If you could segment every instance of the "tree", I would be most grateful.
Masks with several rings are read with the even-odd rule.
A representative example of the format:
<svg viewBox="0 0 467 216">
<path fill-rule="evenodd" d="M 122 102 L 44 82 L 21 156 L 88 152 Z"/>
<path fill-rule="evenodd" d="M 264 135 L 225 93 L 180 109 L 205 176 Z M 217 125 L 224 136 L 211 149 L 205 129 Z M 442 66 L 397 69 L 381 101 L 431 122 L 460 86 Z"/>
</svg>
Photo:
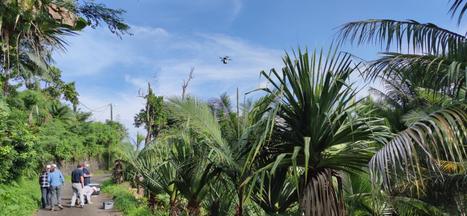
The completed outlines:
<svg viewBox="0 0 467 216">
<path fill-rule="evenodd" d="M 454 176 L 445 170 L 444 166 L 449 163 L 451 167 L 464 167 L 466 134 L 465 122 L 467 114 L 465 104 L 467 97 L 466 90 L 467 52 L 467 39 L 464 33 L 458 33 L 444 29 L 431 23 L 420 23 L 413 20 L 402 21 L 384 19 L 350 22 L 341 27 L 339 42 L 350 41 L 360 44 L 369 43 L 380 43 L 386 51 L 381 58 L 369 63 L 363 74 L 371 80 L 381 78 L 386 82 L 390 82 L 400 86 L 409 87 L 410 93 L 400 91 L 396 94 L 380 94 L 385 101 L 394 101 L 394 96 L 402 96 L 410 100 L 407 107 L 403 109 L 395 108 L 403 111 L 400 118 L 406 126 L 399 129 L 393 137 L 372 159 L 370 165 L 370 172 L 375 183 L 382 183 L 385 190 L 395 194 L 405 194 L 429 200 L 430 192 L 446 188 L 443 184 L 457 187 L 456 194 L 462 197 L 465 192 L 461 189 L 465 182 L 459 181 L 465 173 L 458 173 Z M 463 0 L 453 0 L 450 11 L 453 16 L 458 15 L 459 25 L 467 7 L 467 2 Z M 442 198 L 431 197 L 432 204 L 441 204 L 435 200 L 449 199 L 454 196 L 450 194 Z M 465 206 L 458 205 L 458 213 L 465 214 Z M 461 199 L 453 202 L 460 204 L 465 202 Z M 395 46 L 396 52 L 388 52 Z M 403 52 L 405 46 L 407 51 Z"/>
<path fill-rule="evenodd" d="M 64 49 L 65 45 L 64 36 L 73 35 L 88 25 L 95 27 L 101 24 L 101 22 L 106 23 L 110 30 L 118 35 L 126 32 L 130 28 L 122 21 L 121 16 L 124 11 L 107 8 L 105 5 L 86 1 L 68 1 L 62 0 L 56 1 L 44 0 L 24 1 L 26 0 L 15 1 L 10 0 L 0 3 L 1 22 L 0 31 L 0 39 L 2 46 L 0 53 L 2 70 L 0 75 L 4 94 L 8 94 L 10 86 L 9 80 L 14 79 L 24 80 L 26 86 L 31 87 L 33 78 L 39 76 L 46 76 L 47 72 L 47 67 L 52 59 L 51 54 L 54 49 Z"/>
<path fill-rule="evenodd" d="M 139 128 L 144 125 L 147 132 L 145 140 L 145 146 L 149 145 L 158 135 L 167 122 L 167 115 L 166 111 L 164 107 L 164 100 L 162 96 L 156 96 L 153 91 L 149 83 L 148 84 L 148 93 L 144 97 L 146 100 L 146 104 L 145 109 L 141 109 L 139 113 L 134 117 L 134 125 Z"/>
<path fill-rule="evenodd" d="M 376 137 L 386 137 L 386 128 L 382 126 L 380 119 L 355 114 L 358 109 L 359 102 L 354 102 L 357 91 L 353 89 L 351 84 L 346 83 L 349 77 L 356 69 L 352 64 L 350 55 L 331 52 L 326 55 L 321 52 L 315 52 L 310 55 L 306 52 L 299 51 L 294 60 L 287 54 L 283 59 L 285 65 L 281 72 L 272 69 L 270 73 L 262 72 L 263 76 L 269 81 L 271 86 L 264 90 L 273 98 L 263 112 L 269 113 L 272 122 L 266 130 L 272 130 L 271 138 L 254 147 L 250 155 L 250 160 L 257 160 L 263 164 L 263 170 L 270 169 L 272 174 L 281 169 L 290 169 L 298 186 L 296 190 L 299 198 L 300 210 L 304 215 L 345 215 L 342 185 L 342 173 L 352 173 L 356 172 L 366 165 L 371 156 L 371 149 L 376 143 Z"/>
</svg>

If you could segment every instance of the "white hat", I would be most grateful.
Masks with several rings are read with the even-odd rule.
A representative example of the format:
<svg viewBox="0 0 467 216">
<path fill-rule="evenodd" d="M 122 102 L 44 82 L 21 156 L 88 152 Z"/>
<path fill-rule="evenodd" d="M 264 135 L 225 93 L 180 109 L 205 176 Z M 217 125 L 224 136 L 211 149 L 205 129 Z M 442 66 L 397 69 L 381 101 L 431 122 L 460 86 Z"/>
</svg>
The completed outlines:
<svg viewBox="0 0 467 216">
<path fill-rule="evenodd" d="M 55 164 L 51 164 L 52 167 L 56 168 L 58 166 Z"/>
<path fill-rule="evenodd" d="M 49 169 L 51 168 L 51 165 L 47 164 L 49 165 L 46 165 L 46 168 Z"/>
</svg>

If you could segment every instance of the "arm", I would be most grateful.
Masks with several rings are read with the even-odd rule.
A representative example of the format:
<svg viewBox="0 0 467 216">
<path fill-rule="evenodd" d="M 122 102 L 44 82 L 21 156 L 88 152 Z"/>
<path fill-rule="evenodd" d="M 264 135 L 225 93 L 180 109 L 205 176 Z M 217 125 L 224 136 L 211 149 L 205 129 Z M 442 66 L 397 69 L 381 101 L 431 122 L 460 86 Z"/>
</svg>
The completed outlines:
<svg viewBox="0 0 467 216">
<path fill-rule="evenodd" d="M 91 174 L 89 170 L 87 168 L 85 172 L 82 173 L 84 173 L 84 177 L 91 177 Z"/>
<path fill-rule="evenodd" d="M 65 181 L 64 178 L 63 174 L 60 172 L 60 176 L 62 184 L 64 184 Z"/>
<path fill-rule="evenodd" d="M 84 176 L 81 176 L 80 178 L 80 182 L 83 189 L 84 186 Z"/>
</svg>

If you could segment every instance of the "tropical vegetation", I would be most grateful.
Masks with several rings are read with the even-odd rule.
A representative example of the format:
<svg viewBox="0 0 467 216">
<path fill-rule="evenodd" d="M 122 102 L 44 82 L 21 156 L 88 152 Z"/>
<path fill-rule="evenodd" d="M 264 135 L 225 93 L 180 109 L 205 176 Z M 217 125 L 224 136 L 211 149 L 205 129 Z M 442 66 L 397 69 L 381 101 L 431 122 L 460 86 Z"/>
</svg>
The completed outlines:
<svg viewBox="0 0 467 216">
<path fill-rule="evenodd" d="M 66 46 L 63 36 L 75 34 L 84 28 L 106 24 L 111 31 L 120 37 L 130 29 L 121 18 L 123 12 L 91 1 L 38 0 L 0 2 L 1 58 L 0 89 L 0 199 L 0 205 L 12 211 L 20 209 L 29 212 L 34 209 L 34 199 L 26 196 L 11 197 L 13 193 L 23 194 L 18 187 L 31 177 L 35 177 L 43 164 L 49 162 L 81 161 L 92 158 L 105 162 L 108 168 L 115 159 L 123 162 L 125 183 L 105 183 L 104 191 L 114 196 L 116 207 L 127 215 L 306 215 L 467 215 L 467 209 L 467 145 L 467 82 L 467 42 L 466 33 L 456 33 L 429 23 L 381 19 L 350 22 L 342 26 L 336 39 L 338 46 L 323 50 L 297 49 L 283 55 L 283 67 L 259 72 L 268 85 L 248 93 L 257 95 L 241 102 L 238 94 L 234 102 L 226 93 L 206 101 L 185 92 L 189 82 L 184 83 L 182 96 L 169 98 L 157 96 L 150 84 L 145 95 L 146 104 L 134 118 L 134 125 L 145 130 L 146 134 L 128 138 L 124 127 L 116 121 L 99 122 L 89 121 L 91 114 L 77 108 L 80 103 L 74 82 L 63 82 L 60 69 L 53 67 L 51 53 Z M 340 49 L 343 43 L 380 44 L 384 52 L 375 61 L 364 61 Z M 450 11 L 460 25 L 467 7 L 467 1 L 453 0 Z M 358 83 L 352 80 L 358 75 L 369 85 L 382 84 L 380 88 L 370 88 L 368 96 L 363 96 Z M 28 208 L 17 208 L 19 199 Z"/>
</svg>

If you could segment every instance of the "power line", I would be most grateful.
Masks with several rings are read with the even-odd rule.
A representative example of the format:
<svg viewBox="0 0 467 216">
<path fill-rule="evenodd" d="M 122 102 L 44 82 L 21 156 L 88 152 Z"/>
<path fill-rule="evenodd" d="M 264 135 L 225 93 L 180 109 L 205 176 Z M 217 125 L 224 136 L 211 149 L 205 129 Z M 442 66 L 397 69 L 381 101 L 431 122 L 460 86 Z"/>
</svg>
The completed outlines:
<svg viewBox="0 0 467 216">
<path fill-rule="evenodd" d="M 81 105 L 85 108 L 89 110 L 91 112 L 102 112 L 106 110 L 109 105 L 108 104 L 101 106 L 98 107 L 93 109 L 81 102 L 80 101 L 80 105 Z"/>
</svg>

